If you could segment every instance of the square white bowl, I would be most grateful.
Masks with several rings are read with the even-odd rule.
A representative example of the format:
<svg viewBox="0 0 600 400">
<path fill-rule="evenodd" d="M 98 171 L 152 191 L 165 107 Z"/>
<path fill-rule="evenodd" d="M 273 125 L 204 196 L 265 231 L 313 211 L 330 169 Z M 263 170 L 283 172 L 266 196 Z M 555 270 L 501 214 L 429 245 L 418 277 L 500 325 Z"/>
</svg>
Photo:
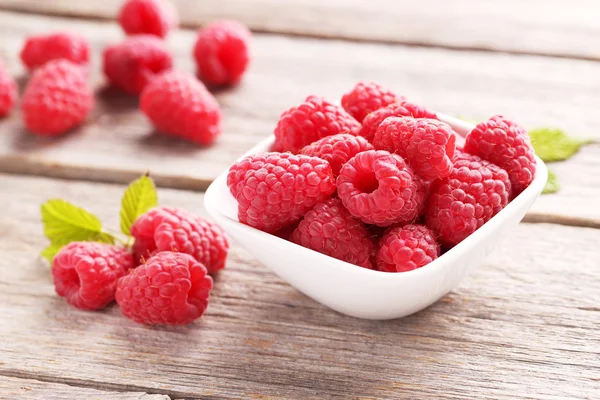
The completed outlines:
<svg viewBox="0 0 600 400">
<path fill-rule="evenodd" d="M 240 223 L 237 216 L 237 202 L 227 187 L 227 171 L 223 172 L 209 187 L 205 195 L 205 206 L 209 213 L 228 235 L 282 279 L 311 298 L 341 313 L 360 318 L 382 320 L 404 317 L 428 307 L 456 287 L 463 278 L 489 255 L 499 241 L 517 225 L 541 193 L 547 180 L 547 167 L 537 158 L 536 176 L 530 186 L 514 199 L 494 217 L 466 239 L 426 266 L 412 271 L 400 273 L 387 273 L 361 268 L 308 249 Z M 449 124 L 460 135 L 465 136 L 474 126 L 455 118 L 438 114 L 439 119 Z M 275 140 L 273 135 L 259 143 L 244 155 L 268 151 Z"/>
</svg>

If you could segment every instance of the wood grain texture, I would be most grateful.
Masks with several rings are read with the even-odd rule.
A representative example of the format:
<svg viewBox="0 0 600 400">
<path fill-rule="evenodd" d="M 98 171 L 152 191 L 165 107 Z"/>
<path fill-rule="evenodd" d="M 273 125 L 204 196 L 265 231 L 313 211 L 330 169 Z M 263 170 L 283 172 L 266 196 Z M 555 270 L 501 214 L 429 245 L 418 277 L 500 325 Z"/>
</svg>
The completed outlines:
<svg viewBox="0 0 600 400">
<path fill-rule="evenodd" d="M 141 392 L 110 392 L 55 383 L 44 382 L 33 379 L 24 379 L 4 376 L 0 378 L 0 398 L 7 400 L 17 399 L 22 400 L 124 400 L 170 400 L 168 396 L 152 394 L 148 394 Z"/>
<path fill-rule="evenodd" d="M 473 49 L 600 59 L 600 45 L 596 42 L 600 31 L 600 23 L 597 17 L 600 7 L 595 0 L 578 0 L 576 6 L 571 6 L 562 0 L 494 0 L 490 1 L 470 0 L 427 0 L 419 2 L 408 0 L 361 0 L 357 1 L 337 0 L 287 0 L 283 2 L 275 0 L 203 0 L 197 1 L 175 0 L 184 26 L 195 27 L 218 19 L 238 19 L 255 31 L 358 40 L 393 42 L 422 46 L 433 46 L 464 49 Z M 123 0 L 88 1 L 72 0 L 0 0 L 0 7 L 15 10 L 91 18 L 113 19 Z"/>
<path fill-rule="evenodd" d="M 359 320 L 335 313 L 292 289 L 234 245 L 226 269 L 218 276 L 208 312 L 200 321 L 187 327 L 168 328 L 139 326 L 121 316 L 117 307 L 94 313 L 75 310 L 55 295 L 48 270 L 36 256 L 46 243 L 40 230 L 39 205 L 46 198 L 62 196 L 98 214 L 108 225 L 116 228 L 122 186 L 0 175 L 0 185 L 4 194 L 0 199 L 0 232 L 10 232 L 0 243 L 0 335 L 0 374 L 42 378 L 79 386 L 92 386 L 101 390 L 161 393 L 176 398 L 254 398 L 267 399 L 382 398 L 457 399 L 461 398 L 528 399 L 592 399 L 600 390 L 600 330 L 600 271 L 598 267 L 600 230 L 547 224 L 523 224 L 454 292 L 423 312 L 400 320 L 380 322 Z M 202 194 L 165 189 L 160 192 L 161 204 L 179 206 L 202 213 Z"/>
</svg>

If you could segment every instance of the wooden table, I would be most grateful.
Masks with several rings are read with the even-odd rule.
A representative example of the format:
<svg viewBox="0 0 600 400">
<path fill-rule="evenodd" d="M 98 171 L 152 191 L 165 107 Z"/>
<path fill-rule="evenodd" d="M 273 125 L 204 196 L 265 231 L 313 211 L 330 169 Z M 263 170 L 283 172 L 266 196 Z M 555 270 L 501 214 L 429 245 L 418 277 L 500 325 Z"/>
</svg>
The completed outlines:
<svg viewBox="0 0 600 400">
<path fill-rule="evenodd" d="M 568 162 L 552 165 L 563 186 L 559 194 L 542 196 L 512 235 L 458 289 L 428 309 L 401 320 L 382 322 L 364 321 L 340 315 L 307 298 L 276 277 L 234 244 L 226 270 L 218 276 L 208 313 L 199 322 L 183 328 L 143 327 L 123 318 L 116 306 L 94 313 L 75 310 L 55 294 L 48 269 L 37 256 L 46 243 L 41 230 L 39 205 L 48 198 L 62 196 L 91 210 L 116 228 L 118 205 L 124 184 L 149 169 L 161 187 L 160 202 L 204 214 L 201 191 L 238 156 L 272 131 L 280 112 L 313 92 L 335 100 L 359 79 L 373 79 L 441 112 L 477 119 L 501 112 L 529 126 L 562 127 L 573 134 L 600 139 L 600 11 L 596 0 L 579 0 L 575 6 L 560 0 L 454 0 L 397 1 L 297 0 L 177 0 L 185 28 L 168 37 L 178 68 L 194 71 L 190 51 L 197 26 L 217 18 L 237 18 L 256 31 L 253 42 L 254 63 L 241 86 L 216 94 L 225 114 L 225 133 L 215 146 L 201 149 L 156 135 L 137 109 L 137 101 L 106 88 L 99 70 L 99 50 L 122 36 L 113 18 L 121 0 L 0 0 L 0 56 L 23 83 L 26 78 L 17 56 L 26 34 L 64 29 L 78 31 L 92 41 L 98 102 L 90 123 L 60 139 L 40 139 L 24 132 L 18 113 L 0 123 L 0 399 L 202 399 L 206 398 L 307 399 L 335 398 L 502 399 L 600 399 L 600 144 L 589 145 Z"/>
</svg>

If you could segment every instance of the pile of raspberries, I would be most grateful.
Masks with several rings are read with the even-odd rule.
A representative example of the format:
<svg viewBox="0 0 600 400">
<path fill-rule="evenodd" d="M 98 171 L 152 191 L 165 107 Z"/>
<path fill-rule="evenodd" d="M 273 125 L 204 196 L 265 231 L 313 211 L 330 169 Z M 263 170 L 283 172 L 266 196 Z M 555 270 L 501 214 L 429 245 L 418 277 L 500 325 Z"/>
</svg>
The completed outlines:
<svg viewBox="0 0 600 400">
<path fill-rule="evenodd" d="M 103 54 L 103 72 L 111 85 L 131 95 L 140 96 L 140 108 L 159 132 L 203 145 L 211 145 L 222 132 L 220 106 L 207 88 L 234 85 L 240 82 L 249 62 L 250 31 L 235 20 L 211 23 L 199 31 L 193 51 L 198 77 L 174 69 L 172 56 L 163 40 L 179 23 L 176 11 L 167 0 L 126 0 L 117 19 L 128 37 L 121 42 L 105 48 Z M 69 32 L 58 32 L 27 38 L 20 55 L 23 63 L 32 74 L 22 95 L 21 104 L 22 119 L 28 131 L 34 134 L 48 136 L 59 136 L 84 123 L 94 106 L 94 93 L 88 82 L 90 46 L 84 37 Z M 10 113 L 19 98 L 17 84 L 0 61 L 0 118 Z"/>
<path fill-rule="evenodd" d="M 213 283 L 211 276 L 225 267 L 229 246 L 226 236 L 219 226 L 201 217 L 180 209 L 169 207 L 156 207 L 141 215 L 131 227 L 131 234 L 135 240 L 131 250 L 124 247 L 96 242 L 71 242 L 60 250 L 53 260 L 52 273 L 57 294 L 67 300 L 69 304 L 84 310 L 96 310 L 104 308 L 115 300 L 126 317 L 143 324 L 157 324 L 180 325 L 188 324 L 201 317 L 208 306 L 209 296 Z"/>
<path fill-rule="evenodd" d="M 373 82 L 361 82 L 341 98 L 341 107 L 316 96 L 310 96 L 301 104 L 283 112 L 275 128 L 273 151 L 250 155 L 235 163 L 228 172 L 227 185 L 238 203 L 238 215 L 240 222 L 337 259 L 365 268 L 386 272 L 404 272 L 423 267 L 469 236 L 500 211 L 532 182 L 536 169 L 536 160 L 527 132 L 518 124 L 498 115 L 478 124 L 464 140 L 447 124 L 438 120 L 435 113 Z"/>
</svg>

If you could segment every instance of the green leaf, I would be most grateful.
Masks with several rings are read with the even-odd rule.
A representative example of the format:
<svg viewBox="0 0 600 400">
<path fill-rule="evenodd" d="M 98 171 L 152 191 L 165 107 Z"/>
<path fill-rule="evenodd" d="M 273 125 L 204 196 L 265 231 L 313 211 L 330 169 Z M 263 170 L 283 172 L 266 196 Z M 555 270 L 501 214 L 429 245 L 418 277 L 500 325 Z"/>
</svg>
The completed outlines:
<svg viewBox="0 0 600 400">
<path fill-rule="evenodd" d="M 56 255 L 64 245 L 60 245 L 52 243 L 44 249 L 40 255 L 51 263 Z"/>
<path fill-rule="evenodd" d="M 579 150 L 581 146 L 590 142 L 590 140 L 579 139 L 570 137 L 563 131 L 559 129 L 545 128 L 539 128 L 528 131 L 533 146 L 536 153 L 543 161 L 548 162 L 567 160 L 571 157 Z"/>
<path fill-rule="evenodd" d="M 478 121 L 476 121 L 471 118 L 466 117 L 462 115 L 457 115 L 457 117 L 456 118 L 468 123 L 473 124 L 471 125 L 476 125 L 480 122 Z"/>
<path fill-rule="evenodd" d="M 100 220 L 95 216 L 87 211 L 61 199 L 52 199 L 42 204 L 41 209 L 42 219 L 44 227 L 44 233 L 51 243 L 57 246 L 62 246 L 74 241 L 96 241 L 105 243 L 114 244 L 115 238 L 110 234 L 103 231 Z"/>
<path fill-rule="evenodd" d="M 126 235 L 131 236 L 130 229 L 132 225 L 138 217 L 157 205 L 158 203 L 157 194 L 154 182 L 148 175 L 144 175 L 130 184 L 123 195 L 120 213 L 120 223 L 121 231 Z"/>
<path fill-rule="evenodd" d="M 543 190 L 542 194 L 547 194 L 556 193 L 560 188 L 557 177 L 551 170 L 548 170 L 548 178 L 545 186 Z"/>
</svg>

